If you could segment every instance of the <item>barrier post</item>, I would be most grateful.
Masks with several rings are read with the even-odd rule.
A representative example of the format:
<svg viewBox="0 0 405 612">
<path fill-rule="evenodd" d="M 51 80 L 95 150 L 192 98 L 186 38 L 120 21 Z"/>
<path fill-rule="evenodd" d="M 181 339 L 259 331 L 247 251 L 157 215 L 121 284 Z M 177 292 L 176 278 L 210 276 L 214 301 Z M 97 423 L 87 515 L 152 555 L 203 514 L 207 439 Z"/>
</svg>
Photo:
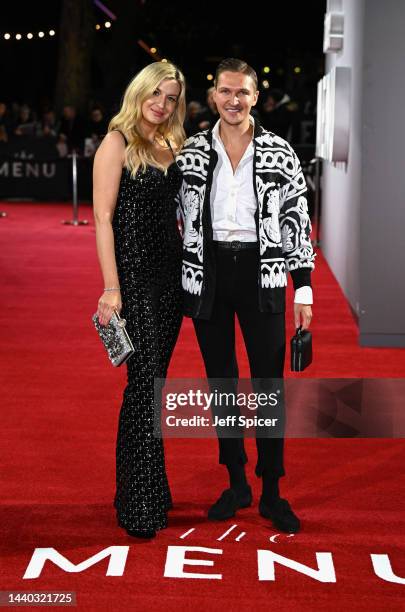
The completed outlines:
<svg viewBox="0 0 405 612">
<path fill-rule="evenodd" d="M 78 226 L 81 225 L 88 225 L 88 220 L 78 220 L 78 200 L 77 177 L 77 155 L 76 151 L 73 151 L 71 156 L 72 160 L 72 174 L 73 196 L 73 220 L 66 220 L 62 221 L 62 224 Z"/>
</svg>

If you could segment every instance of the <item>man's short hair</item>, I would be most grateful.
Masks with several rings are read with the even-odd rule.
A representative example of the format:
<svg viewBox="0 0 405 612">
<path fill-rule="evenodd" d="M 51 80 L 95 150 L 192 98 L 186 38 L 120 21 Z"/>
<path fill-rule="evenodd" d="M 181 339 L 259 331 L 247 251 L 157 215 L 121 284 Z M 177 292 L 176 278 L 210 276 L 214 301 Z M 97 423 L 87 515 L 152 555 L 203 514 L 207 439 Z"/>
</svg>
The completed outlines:
<svg viewBox="0 0 405 612">
<path fill-rule="evenodd" d="M 216 70 L 215 80 L 214 81 L 215 87 L 217 86 L 218 80 L 221 73 L 226 71 L 235 72 L 239 72 L 251 77 L 255 85 L 256 91 L 258 88 L 258 78 L 256 73 L 254 69 L 244 61 L 236 58 L 228 58 L 221 61 Z"/>
</svg>

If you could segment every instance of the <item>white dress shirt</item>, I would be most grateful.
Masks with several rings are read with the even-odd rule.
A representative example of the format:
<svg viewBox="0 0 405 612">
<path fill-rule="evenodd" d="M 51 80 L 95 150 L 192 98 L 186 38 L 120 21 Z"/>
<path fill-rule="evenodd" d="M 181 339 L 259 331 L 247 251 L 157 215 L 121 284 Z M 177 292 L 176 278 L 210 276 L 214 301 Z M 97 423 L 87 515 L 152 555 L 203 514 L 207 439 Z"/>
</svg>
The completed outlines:
<svg viewBox="0 0 405 612">
<path fill-rule="evenodd" d="M 219 134 L 219 127 L 220 121 L 213 127 L 213 147 L 218 154 L 218 162 L 214 170 L 211 194 L 211 214 L 213 233 L 213 239 L 217 241 L 226 241 L 257 242 L 257 236 L 256 225 L 254 216 L 257 208 L 257 203 L 253 187 L 253 157 L 254 153 L 253 140 L 249 143 L 234 173 L 231 163 Z"/>
<path fill-rule="evenodd" d="M 257 236 L 256 225 L 254 216 L 257 208 L 257 203 L 253 186 L 253 160 L 254 152 L 253 139 L 248 145 L 234 173 L 229 157 L 219 134 L 220 119 L 213 128 L 213 147 L 218 155 L 218 162 L 214 171 L 210 200 L 213 237 L 214 241 L 224 241 L 257 242 Z M 312 289 L 309 285 L 296 289 L 294 303 L 313 304 Z M 250 115 L 250 122 L 254 127 L 254 119 Z"/>
</svg>

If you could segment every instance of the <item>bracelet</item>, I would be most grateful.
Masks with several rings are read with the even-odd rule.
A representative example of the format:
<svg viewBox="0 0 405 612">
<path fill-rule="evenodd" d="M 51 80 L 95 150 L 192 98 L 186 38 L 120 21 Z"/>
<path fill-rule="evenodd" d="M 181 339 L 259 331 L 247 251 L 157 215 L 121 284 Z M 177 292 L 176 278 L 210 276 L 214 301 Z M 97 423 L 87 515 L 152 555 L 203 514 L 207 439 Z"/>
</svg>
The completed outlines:
<svg viewBox="0 0 405 612">
<path fill-rule="evenodd" d="M 120 291 L 120 288 L 118 287 L 112 287 L 108 288 L 104 288 L 104 291 Z"/>
</svg>

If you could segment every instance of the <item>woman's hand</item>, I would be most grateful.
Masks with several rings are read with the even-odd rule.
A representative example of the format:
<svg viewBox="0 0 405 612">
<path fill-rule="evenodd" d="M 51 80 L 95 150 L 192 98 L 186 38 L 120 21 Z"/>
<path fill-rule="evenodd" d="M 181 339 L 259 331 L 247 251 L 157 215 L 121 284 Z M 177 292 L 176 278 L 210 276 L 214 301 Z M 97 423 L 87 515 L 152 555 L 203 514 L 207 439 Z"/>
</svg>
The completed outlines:
<svg viewBox="0 0 405 612">
<path fill-rule="evenodd" d="M 119 290 L 112 291 L 105 291 L 100 298 L 98 302 L 97 314 L 99 321 L 101 325 L 107 325 L 109 322 L 114 310 L 120 312 L 122 308 L 121 294 Z"/>
</svg>

